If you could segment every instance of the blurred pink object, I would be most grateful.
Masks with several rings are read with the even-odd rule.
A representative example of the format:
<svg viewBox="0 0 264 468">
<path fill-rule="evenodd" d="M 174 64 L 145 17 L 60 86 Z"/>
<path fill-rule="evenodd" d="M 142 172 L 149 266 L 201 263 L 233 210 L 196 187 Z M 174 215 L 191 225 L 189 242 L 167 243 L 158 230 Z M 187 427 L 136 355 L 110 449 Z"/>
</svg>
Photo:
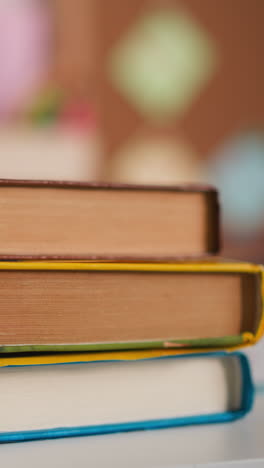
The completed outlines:
<svg viewBox="0 0 264 468">
<path fill-rule="evenodd" d="M 24 109 L 36 91 L 40 86 L 47 73 L 50 32 L 49 18 L 46 0 L 5 0 L 0 2 L 0 118 L 10 117 L 9 116 Z"/>
<path fill-rule="evenodd" d="M 88 103 L 80 100 L 77 100 L 70 103 L 66 104 L 60 115 L 60 122 L 64 125 L 68 126 L 80 131 L 87 131 L 95 129 L 95 123 L 96 119 L 92 109 Z"/>
</svg>

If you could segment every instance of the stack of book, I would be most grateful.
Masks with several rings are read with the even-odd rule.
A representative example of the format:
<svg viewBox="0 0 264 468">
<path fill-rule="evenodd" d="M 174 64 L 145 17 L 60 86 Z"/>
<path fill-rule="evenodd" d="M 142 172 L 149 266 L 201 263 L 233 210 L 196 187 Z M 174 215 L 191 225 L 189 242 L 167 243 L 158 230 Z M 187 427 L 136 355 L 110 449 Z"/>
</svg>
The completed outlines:
<svg viewBox="0 0 264 468">
<path fill-rule="evenodd" d="M 219 259 L 219 209 L 217 192 L 211 187 L 190 185 L 171 187 L 118 186 L 63 182 L 0 180 L 1 225 L 0 230 L 0 318 L 0 375 L 1 381 L 0 420 L 0 441 L 4 442 L 73 436 L 176 426 L 201 423 L 226 422 L 237 419 L 250 410 L 253 400 L 253 387 L 247 358 L 236 349 L 255 343 L 260 338 L 263 328 L 262 267 L 246 263 L 235 263 Z"/>
</svg>

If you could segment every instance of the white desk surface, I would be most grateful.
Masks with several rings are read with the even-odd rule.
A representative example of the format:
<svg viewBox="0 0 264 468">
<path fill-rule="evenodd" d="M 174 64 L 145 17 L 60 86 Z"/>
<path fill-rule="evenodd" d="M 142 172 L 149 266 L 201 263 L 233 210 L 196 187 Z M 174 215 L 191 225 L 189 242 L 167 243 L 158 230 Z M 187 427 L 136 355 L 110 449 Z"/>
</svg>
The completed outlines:
<svg viewBox="0 0 264 468">
<path fill-rule="evenodd" d="M 98 468 L 104 467 L 123 468 L 191 468 L 203 466 L 207 468 L 264 468 L 264 393 L 257 396 L 253 412 L 243 419 L 234 423 L 153 431 L 145 431 L 102 436 L 86 437 L 35 442 L 8 444 L 0 446 L 0 467 L 7 468 Z"/>
</svg>

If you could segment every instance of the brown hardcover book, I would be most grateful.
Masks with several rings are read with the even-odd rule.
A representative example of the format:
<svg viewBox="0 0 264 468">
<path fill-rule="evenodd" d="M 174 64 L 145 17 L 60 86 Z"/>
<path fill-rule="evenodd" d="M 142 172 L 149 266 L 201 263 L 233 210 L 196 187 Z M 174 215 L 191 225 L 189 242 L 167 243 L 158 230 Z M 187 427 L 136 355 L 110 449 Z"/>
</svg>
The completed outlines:
<svg viewBox="0 0 264 468">
<path fill-rule="evenodd" d="M 1 218 L 0 241 L 0 259 L 52 259 L 129 260 L 172 261 L 180 258 L 201 257 L 205 255 L 217 253 L 219 248 L 219 214 L 217 192 L 211 187 L 191 185 L 173 186 L 175 187 L 112 185 L 108 184 L 38 181 L 0 180 L 0 206 Z"/>
<path fill-rule="evenodd" d="M 264 325 L 263 318 L 263 301 L 261 296 L 262 278 L 262 268 L 251 264 L 221 262 L 181 263 L 138 263 L 44 262 L 0 262 L 0 317 L 1 323 L 0 352 L 37 351 L 57 351 L 150 348 L 227 348 L 253 343 L 260 337 Z"/>
</svg>

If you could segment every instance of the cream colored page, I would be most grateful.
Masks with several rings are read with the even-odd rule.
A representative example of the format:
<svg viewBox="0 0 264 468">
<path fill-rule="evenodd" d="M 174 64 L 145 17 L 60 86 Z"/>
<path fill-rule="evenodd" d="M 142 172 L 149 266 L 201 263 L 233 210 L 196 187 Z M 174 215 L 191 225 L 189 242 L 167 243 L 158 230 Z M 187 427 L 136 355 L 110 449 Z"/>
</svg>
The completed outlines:
<svg viewBox="0 0 264 468">
<path fill-rule="evenodd" d="M 226 368 L 232 361 L 216 358 L 185 358 L 147 361 L 44 366 L 13 368 L 4 368 L 0 370 L 0 432 L 17 431 L 103 424 L 150 420 L 223 412 L 239 404 L 239 394 L 231 403 Z"/>
</svg>

